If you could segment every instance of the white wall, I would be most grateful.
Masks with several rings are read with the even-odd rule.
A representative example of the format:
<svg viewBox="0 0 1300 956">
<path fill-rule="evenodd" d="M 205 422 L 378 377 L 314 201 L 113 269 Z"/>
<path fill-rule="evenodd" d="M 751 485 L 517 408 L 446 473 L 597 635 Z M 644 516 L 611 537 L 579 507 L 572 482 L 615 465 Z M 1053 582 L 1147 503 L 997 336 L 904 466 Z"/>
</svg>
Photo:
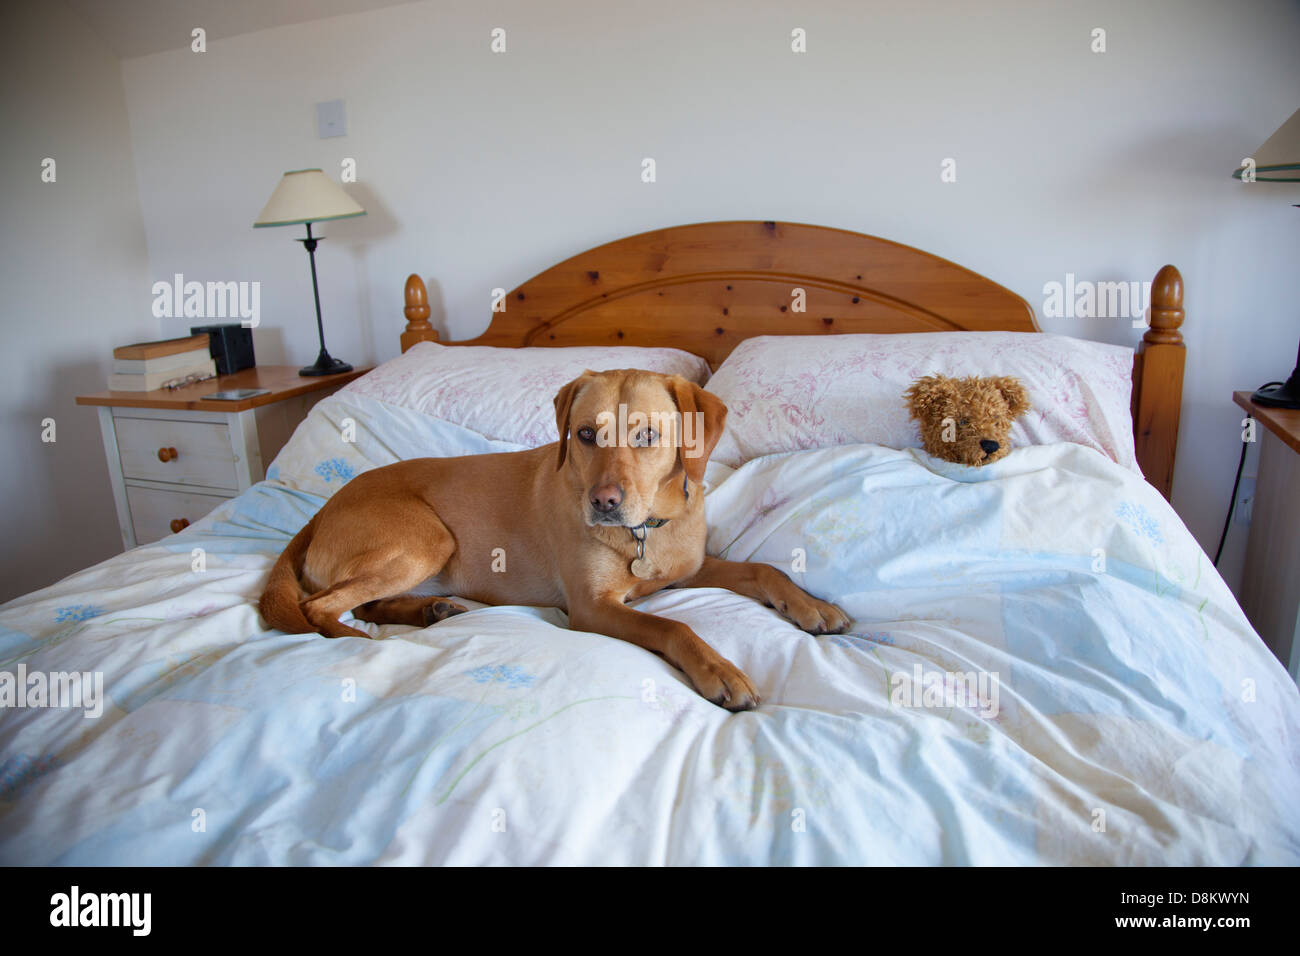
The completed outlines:
<svg viewBox="0 0 1300 956">
<path fill-rule="evenodd" d="M 105 388 L 113 346 L 155 336 L 158 322 L 151 317 L 144 229 L 138 202 L 119 60 L 58 0 L 36 4 L 5 4 L 0 15 L 0 63 L 4 68 L 0 108 L 0 403 L 0 445 L 4 450 L 0 486 L 0 602 L 44 585 L 122 550 L 95 409 L 75 406 L 75 395 Z M 43 443 L 41 421 L 55 419 L 55 443 Z M 55 159 L 55 182 L 41 181 L 44 158 Z"/>
<path fill-rule="evenodd" d="M 1065 277 L 1148 280 L 1165 261 L 1178 265 L 1186 279 L 1188 364 L 1175 504 L 1205 547 L 1215 545 L 1240 444 L 1230 392 L 1288 374 L 1299 334 L 1291 275 L 1300 224 L 1291 187 L 1244 186 L 1228 178 L 1237 163 L 1300 105 L 1300 10 L 1292 3 L 1113 2 L 1061 5 L 953 0 L 910 4 L 833 0 L 807 4 L 665 0 L 648 5 L 511 0 L 455 6 L 424 2 L 210 41 L 206 54 L 184 49 L 125 61 L 122 66 L 151 279 L 260 280 L 263 285 L 258 361 L 307 363 L 316 351 L 307 263 L 292 229 L 252 230 L 251 223 L 283 170 L 318 164 L 336 176 L 344 156 L 357 159 L 360 182 L 347 188 L 371 211 L 365 218 L 330 225 L 318 256 L 327 336 L 333 354 L 359 364 L 397 353 L 404 277 L 415 270 L 430 280 L 435 325 L 461 339 L 487 324 L 489 289 L 514 285 L 574 252 L 638 231 L 693 221 L 740 218 L 798 220 L 882 235 L 947 257 L 1005 284 L 1039 307 L 1044 283 Z M 1131 344 L 1138 336 L 1126 320 L 1043 320 L 1047 330 Z M 335 98 L 347 100 L 349 136 L 316 139 L 313 103 Z M 642 184 L 639 161 L 649 155 L 658 162 L 658 183 Z M 489 31 L 507 29 L 508 53 L 489 53 Z M 793 27 L 807 29 L 808 53 L 789 52 Z M 958 183 L 940 183 L 940 161 L 957 159 Z M 1108 52 L 1089 52 L 1092 28 L 1107 29 Z M 1225 558 L 1226 577 L 1236 579 L 1241 533 Z M 158 333 L 180 334 L 185 320 L 164 320 Z"/>
</svg>

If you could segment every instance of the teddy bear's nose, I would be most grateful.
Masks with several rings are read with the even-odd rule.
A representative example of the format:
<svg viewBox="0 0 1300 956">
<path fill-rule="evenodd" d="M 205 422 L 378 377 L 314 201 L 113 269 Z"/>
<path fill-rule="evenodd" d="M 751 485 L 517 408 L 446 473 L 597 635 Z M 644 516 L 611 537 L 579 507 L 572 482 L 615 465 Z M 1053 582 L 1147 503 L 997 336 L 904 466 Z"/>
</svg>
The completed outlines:
<svg viewBox="0 0 1300 956">
<path fill-rule="evenodd" d="M 987 454 L 991 454 L 997 451 L 1000 446 L 998 442 L 990 439 L 982 439 L 979 443 L 982 450 Z"/>
</svg>

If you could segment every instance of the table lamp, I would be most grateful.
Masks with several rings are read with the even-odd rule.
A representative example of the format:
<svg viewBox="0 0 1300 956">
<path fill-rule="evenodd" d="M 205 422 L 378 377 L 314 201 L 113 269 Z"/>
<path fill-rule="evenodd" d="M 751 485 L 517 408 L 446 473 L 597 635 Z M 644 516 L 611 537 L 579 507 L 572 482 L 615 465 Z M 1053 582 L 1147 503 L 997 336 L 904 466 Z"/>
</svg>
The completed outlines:
<svg viewBox="0 0 1300 956">
<path fill-rule="evenodd" d="M 1249 157 L 1255 161 L 1251 178 L 1256 182 L 1300 182 L 1300 110 L 1298 110 Z M 1300 408 L 1300 348 L 1298 348 L 1296 366 L 1287 381 L 1279 385 L 1266 385 L 1252 394 L 1252 401 L 1263 406 L 1290 408 Z M 1241 180 L 1246 174 L 1247 166 L 1241 166 L 1232 175 Z"/>
<path fill-rule="evenodd" d="M 312 223 L 365 215 L 365 210 L 319 169 L 305 169 L 286 172 L 255 222 L 254 228 L 302 224 L 306 226 L 307 238 L 300 239 L 310 258 L 320 350 L 316 363 L 298 370 L 301 376 L 319 376 L 352 371 L 351 365 L 330 356 L 325 346 L 314 252 L 321 237 L 312 237 Z"/>
</svg>

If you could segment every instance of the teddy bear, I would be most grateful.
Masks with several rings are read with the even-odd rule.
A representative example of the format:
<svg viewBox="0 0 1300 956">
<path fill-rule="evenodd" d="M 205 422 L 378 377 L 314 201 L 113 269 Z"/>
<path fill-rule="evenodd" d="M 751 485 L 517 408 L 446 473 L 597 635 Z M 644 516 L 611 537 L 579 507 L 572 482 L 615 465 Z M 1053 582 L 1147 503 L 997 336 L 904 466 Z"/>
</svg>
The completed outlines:
<svg viewBox="0 0 1300 956">
<path fill-rule="evenodd" d="M 1008 376 L 952 378 L 941 375 L 930 375 L 917 380 L 904 393 L 912 418 L 919 422 L 923 446 L 930 455 L 947 461 L 976 467 L 986 465 L 1005 457 L 1010 450 L 1010 432 L 1013 421 L 1031 408 L 1025 388 L 1016 378 Z"/>
</svg>

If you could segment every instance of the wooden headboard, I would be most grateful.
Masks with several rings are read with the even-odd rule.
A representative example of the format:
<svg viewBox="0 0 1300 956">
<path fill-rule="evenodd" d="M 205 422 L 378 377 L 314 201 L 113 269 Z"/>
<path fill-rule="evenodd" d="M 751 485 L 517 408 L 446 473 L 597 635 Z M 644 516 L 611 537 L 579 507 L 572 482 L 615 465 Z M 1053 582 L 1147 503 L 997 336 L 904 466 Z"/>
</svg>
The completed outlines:
<svg viewBox="0 0 1300 956">
<path fill-rule="evenodd" d="M 539 346 L 616 345 L 674 347 L 700 355 L 715 369 L 739 342 L 751 336 L 952 331 L 1040 331 L 1029 303 L 993 281 L 929 253 L 876 237 L 826 227 L 766 221 L 728 221 L 670 227 L 617 240 L 573 256 L 508 292 L 495 307 L 488 329 L 476 338 L 448 344 L 516 347 Z M 1149 481 L 1169 497 L 1176 449 L 1185 351 L 1179 329 L 1183 320 L 1181 275 L 1169 264 L 1156 275 L 1151 294 L 1151 323 L 1134 359 L 1133 415 L 1137 458 Z M 401 337 L 402 351 L 421 341 L 439 341 L 430 323 L 426 287 L 418 275 L 409 276 L 405 289 L 407 327 Z"/>
</svg>

